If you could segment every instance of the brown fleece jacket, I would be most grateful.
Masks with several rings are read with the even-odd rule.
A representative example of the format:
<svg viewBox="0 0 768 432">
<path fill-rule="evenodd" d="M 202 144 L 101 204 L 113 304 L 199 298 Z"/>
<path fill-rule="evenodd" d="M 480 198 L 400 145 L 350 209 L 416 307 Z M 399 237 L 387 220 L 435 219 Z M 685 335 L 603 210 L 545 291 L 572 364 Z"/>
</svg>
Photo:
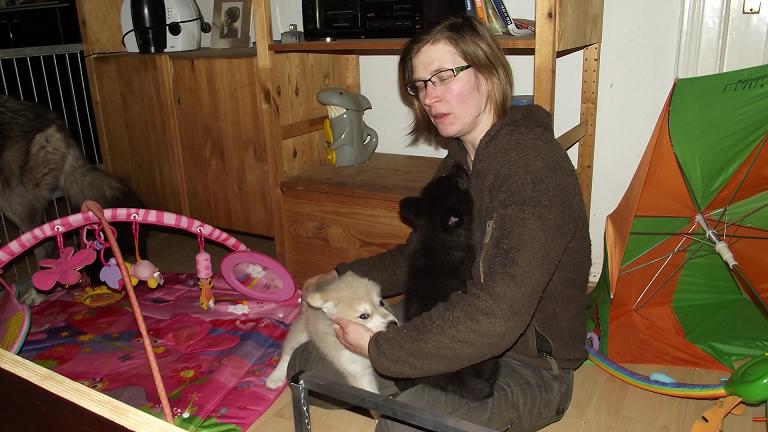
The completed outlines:
<svg viewBox="0 0 768 432">
<path fill-rule="evenodd" d="M 456 293 L 446 302 L 402 325 L 374 334 L 369 345 L 369 355 L 375 369 L 381 374 L 393 377 L 415 378 L 450 372 L 501 354 L 511 356 L 520 361 L 545 368 L 550 366 L 538 351 L 548 344 L 553 357 L 561 368 L 577 368 L 586 357 L 584 345 L 586 328 L 587 284 L 590 265 L 590 243 L 586 213 L 572 163 L 553 136 L 550 114 L 538 106 L 514 106 L 503 119 L 495 123 L 481 140 L 474 159 L 471 174 L 471 191 L 474 201 L 473 240 L 478 251 L 467 293 Z M 387 252 L 336 267 L 339 274 L 352 271 L 381 283 L 384 295 L 392 295 L 404 292 L 407 242 Z M 460 142 L 454 141 L 436 174 L 443 174 L 455 163 L 467 166 L 467 154 Z M 536 346 L 536 333 L 547 341 Z"/>
</svg>

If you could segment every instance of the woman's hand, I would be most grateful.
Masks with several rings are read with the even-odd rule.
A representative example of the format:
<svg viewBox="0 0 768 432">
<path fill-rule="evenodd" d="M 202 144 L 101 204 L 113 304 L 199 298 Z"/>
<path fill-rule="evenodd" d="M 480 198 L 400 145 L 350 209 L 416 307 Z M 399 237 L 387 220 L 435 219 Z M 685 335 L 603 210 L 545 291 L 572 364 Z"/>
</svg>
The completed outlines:
<svg viewBox="0 0 768 432">
<path fill-rule="evenodd" d="M 318 283 L 334 279 L 338 279 L 338 275 L 335 270 L 330 270 L 328 272 L 316 275 L 309 278 L 305 280 L 302 286 L 302 291 L 308 291 L 313 289 Z"/>
<path fill-rule="evenodd" d="M 373 334 L 372 330 L 362 324 L 342 318 L 337 318 L 332 321 L 335 323 L 334 330 L 339 341 L 346 349 L 364 357 L 369 359 L 368 352 L 368 348 L 369 342 Z"/>
</svg>

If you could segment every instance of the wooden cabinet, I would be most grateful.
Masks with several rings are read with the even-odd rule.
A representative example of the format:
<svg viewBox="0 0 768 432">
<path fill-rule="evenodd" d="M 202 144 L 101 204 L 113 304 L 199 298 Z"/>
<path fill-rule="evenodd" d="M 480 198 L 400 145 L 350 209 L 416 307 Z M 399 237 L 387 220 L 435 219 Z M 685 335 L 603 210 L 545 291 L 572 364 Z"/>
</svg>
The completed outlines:
<svg viewBox="0 0 768 432">
<path fill-rule="evenodd" d="M 99 96 L 93 98 L 93 103 L 104 163 L 109 171 L 129 181 L 148 206 L 175 212 L 184 212 L 186 204 L 180 172 L 180 157 L 174 145 L 177 141 L 174 113 L 174 106 L 168 72 L 169 62 L 166 56 L 113 55 L 101 57 L 91 63 L 89 72 L 93 94 Z"/>
<path fill-rule="evenodd" d="M 171 56 L 172 83 L 179 139 L 181 178 L 188 205 L 188 214 L 217 226 L 264 235 L 272 236 L 272 212 L 268 192 L 265 143 L 260 130 L 260 110 L 256 96 L 255 75 L 255 56 L 249 55 L 244 57 L 218 58 Z"/>
<path fill-rule="evenodd" d="M 122 45 L 119 16 L 122 0 L 81 1 L 77 4 L 96 119 L 104 162 L 108 170 L 128 180 L 148 207 L 176 212 L 197 218 L 219 227 L 267 236 L 274 236 L 266 134 L 262 132 L 264 106 L 259 95 L 263 88 L 259 83 L 256 49 L 200 50 L 188 52 L 156 54 L 128 54 Z"/>
<path fill-rule="evenodd" d="M 436 162 L 425 159 L 424 163 L 411 166 L 411 174 L 424 180 L 407 187 L 400 185 L 397 176 L 387 174 L 409 164 L 411 156 L 393 155 L 353 168 L 330 168 L 322 156 L 323 145 L 322 122 L 326 112 L 314 99 L 319 84 L 359 90 L 358 63 L 360 54 L 397 54 L 406 40 L 400 39 L 337 40 L 330 42 L 270 43 L 268 33 L 261 32 L 257 38 L 260 72 L 265 82 L 271 82 L 271 117 L 263 116 L 263 122 L 281 125 L 273 130 L 275 176 L 271 184 L 275 219 L 276 249 L 299 283 L 307 276 L 333 268 L 336 263 L 373 254 L 405 239 L 408 230 L 399 220 L 395 198 L 416 193 L 433 172 Z M 557 139 L 566 150 L 578 142 L 578 176 L 588 209 L 590 203 L 600 43 L 602 30 L 603 0 L 536 0 L 536 35 L 527 37 L 502 36 L 497 40 L 507 55 L 534 55 L 534 102 L 553 112 L 557 57 L 580 50 L 584 52 L 580 121 Z M 269 28 L 269 1 L 260 1 L 254 9 L 256 25 Z M 369 191 L 382 188 L 391 190 L 387 197 Z"/>
<path fill-rule="evenodd" d="M 271 203 L 268 196 L 265 142 L 260 131 L 261 123 L 255 75 L 256 63 L 252 52 L 229 52 L 227 56 L 212 56 L 208 53 L 147 55 L 123 54 L 98 56 L 90 60 L 91 81 L 97 95 L 95 106 L 105 164 L 108 170 L 128 180 L 149 207 L 167 210 L 189 215 L 220 227 L 269 236 L 273 236 Z"/>
</svg>

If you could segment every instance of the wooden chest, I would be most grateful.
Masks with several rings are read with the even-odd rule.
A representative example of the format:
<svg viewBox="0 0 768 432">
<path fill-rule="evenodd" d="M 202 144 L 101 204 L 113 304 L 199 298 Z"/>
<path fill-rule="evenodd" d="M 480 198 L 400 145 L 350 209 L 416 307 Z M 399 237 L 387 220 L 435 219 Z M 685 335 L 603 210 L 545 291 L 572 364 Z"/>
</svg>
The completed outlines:
<svg viewBox="0 0 768 432">
<path fill-rule="evenodd" d="M 416 195 L 434 174 L 440 158 L 376 153 L 367 163 L 353 167 L 323 166 L 286 179 L 281 184 L 284 209 L 284 230 L 286 266 L 298 284 L 313 275 L 333 269 L 338 263 L 372 255 L 402 243 L 411 231 L 399 218 L 399 200 L 406 196 Z"/>
</svg>

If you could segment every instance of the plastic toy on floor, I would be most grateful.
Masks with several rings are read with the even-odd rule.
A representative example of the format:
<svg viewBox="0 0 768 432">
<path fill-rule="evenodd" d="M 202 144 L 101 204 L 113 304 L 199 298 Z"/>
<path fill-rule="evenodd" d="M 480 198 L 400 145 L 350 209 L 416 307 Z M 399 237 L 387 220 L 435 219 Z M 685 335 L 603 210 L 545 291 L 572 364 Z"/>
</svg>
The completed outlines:
<svg viewBox="0 0 768 432">
<path fill-rule="evenodd" d="M 84 304 L 90 307 L 99 307 L 115 303 L 121 300 L 124 295 L 123 291 L 116 292 L 103 285 L 93 287 L 87 287 L 82 291 L 75 294 L 75 298 Z"/>
<path fill-rule="evenodd" d="M 745 404 L 756 405 L 768 403 L 768 352 L 752 359 L 737 368 L 727 380 L 720 384 L 697 384 L 679 383 L 672 379 L 654 379 L 654 374 L 648 376 L 640 375 L 613 362 L 599 352 L 599 337 L 593 332 L 589 332 L 586 346 L 590 361 L 619 380 L 641 389 L 664 395 L 694 399 L 715 399 L 714 406 L 708 409 L 692 426 L 691 432 L 720 432 L 725 417 L 729 414 L 741 415 L 745 409 Z"/>
</svg>

